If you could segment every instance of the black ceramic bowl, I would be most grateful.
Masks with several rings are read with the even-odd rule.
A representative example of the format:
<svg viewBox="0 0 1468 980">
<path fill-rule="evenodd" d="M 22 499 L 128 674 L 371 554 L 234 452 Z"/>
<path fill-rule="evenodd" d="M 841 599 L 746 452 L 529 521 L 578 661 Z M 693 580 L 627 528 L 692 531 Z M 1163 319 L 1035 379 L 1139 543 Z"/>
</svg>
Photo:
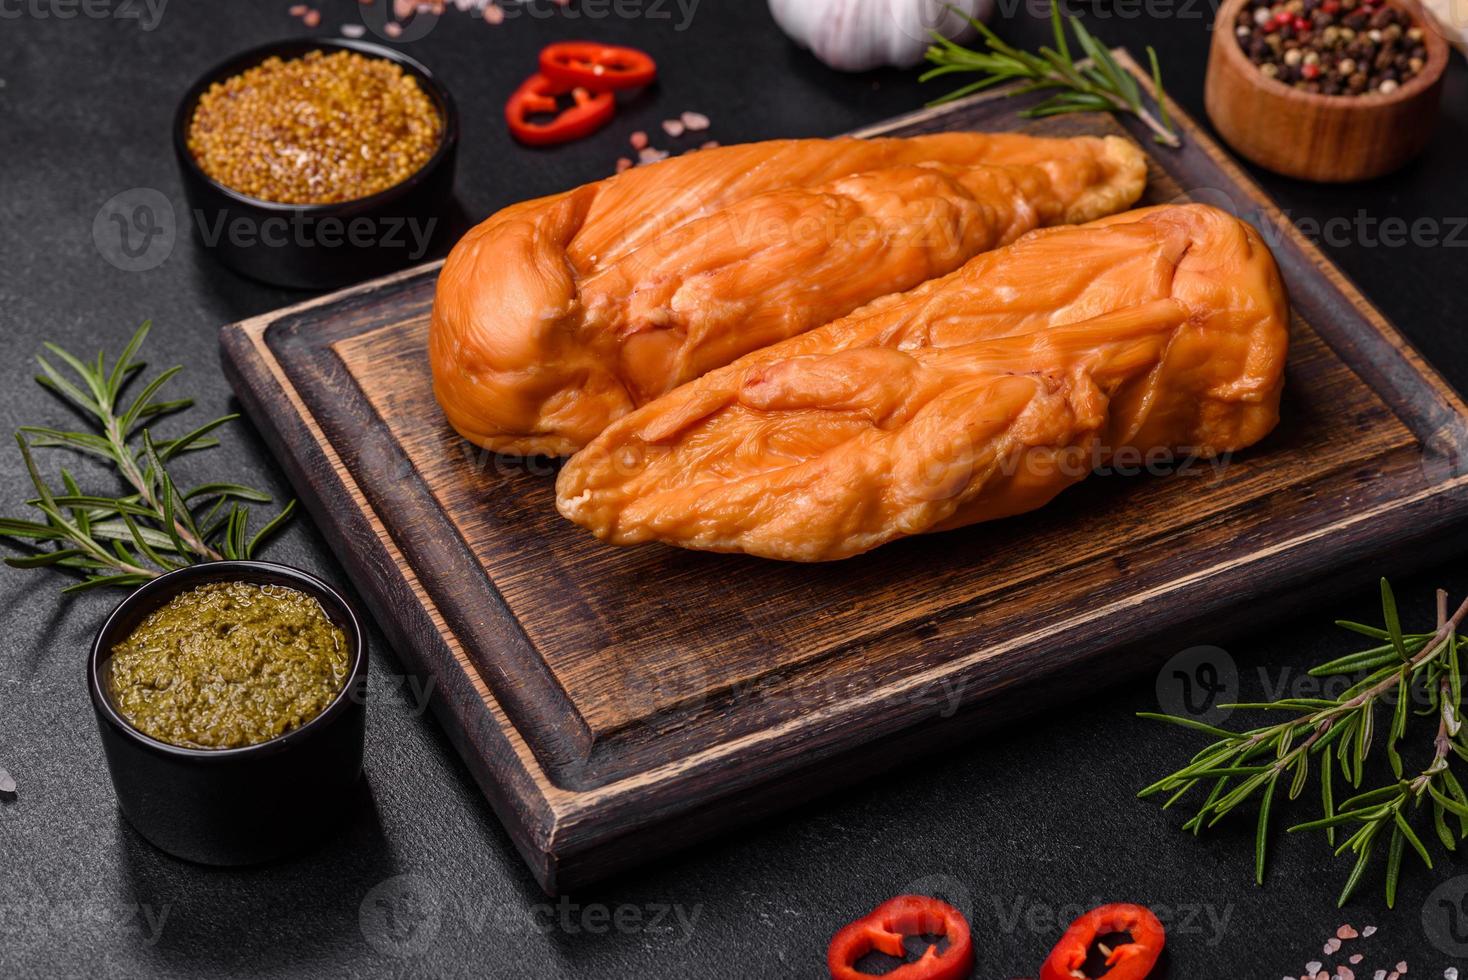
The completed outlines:
<svg viewBox="0 0 1468 980">
<path fill-rule="evenodd" d="M 224 866 L 258 863 L 296 851 L 324 836 L 346 819 L 362 769 L 365 728 L 364 694 L 368 659 L 358 618 L 342 596 L 312 575 L 284 565 L 253 561 L 223 561 L 184 567 L 146 583 L 123 600 L 96 635 L 89 659 L 88 684 L 109 769 L 122 813 L 142 835 L 164 851 L 197 862 Z M 349 672 L 342 691 L 323 712 L 299 728 L 265 742 L 238 748 L 210 750 L 178 747 L 153 738 L 132 727 L 114 707 L 107 692 L 108 661 L 115 644 L 130 635 L 142 619 L 181 592 L 219 580 L 284 585 L 317 598 L 329 618 L 346 633 L 349 645 Z"/>
<path fill-rule="evenodd" d="M 300 38 L 253 48 L 214 67 L 189 88 L 179 105 L 173 124 L 173 141 L 196 240 L 223 263 L 246 276 L 270 283 L 304 289 L 332 288 L 393 271 L 423 259 L 433 235 L 445 224 L 451 198 L 459 131 L 458 113 L 449 92 L 424 65 L 392 49 L 361 41 Z M 331 52 L 344 49 L 395 62 L 416 79 L 440 113 L 443 123 L 440 145 L 425 165 L 406 180 L 374 195 L 347 202 L 311 205 L 282 204 L 249 197 L 216 181 L 202 170 L 187 148 L 187 132 L 200 96 L 214 83 L 243 72 L 274 56 L 289 61 L 316 50 Z"/>
</svg>

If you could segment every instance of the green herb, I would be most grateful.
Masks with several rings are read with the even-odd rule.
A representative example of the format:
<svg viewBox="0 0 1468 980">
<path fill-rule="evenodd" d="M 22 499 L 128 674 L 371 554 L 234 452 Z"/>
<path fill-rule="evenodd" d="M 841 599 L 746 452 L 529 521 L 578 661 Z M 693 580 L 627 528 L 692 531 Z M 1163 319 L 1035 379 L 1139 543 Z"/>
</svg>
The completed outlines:
<svg viewBox="0 0 1468 980">
<path fill-rule="evenodd" d="M 1051 19 L 1056 47 L 1041 47 L 1038 53 L 1023 52 L 1005 43 L 981 21 L 967 17 L 980 34 L 988 50 L 978 51 L 962 46 L 933 31 L 936 43 L 928 48 L 926 59 L 936 66 L 920 76 L 922 81 L 957 73 L 979 73 L 984 76 L 929 104 L 936 105 L 1010 81 L 1025 81 L 1004 93 L 1011 96 L 1053 89 L 1055 94 L 1020 115 L 1036 118 L 1069 113 L 1099 111 L 1129 113 L 1139 118 L 1152 132 L 1156 142 L 1175 148 L 1182 145 L 1166 110 L 1166 100 L 1155 50 L 1147 48 L 1157 109 L 1156 116 L 1144 105 L 1139 83 L 1075 17 L 1067 18 L 1084 59 L 1078 63 L 1072 56 L 1056 0 L 1051 0 Z"/>
<path fill-rule="evenodd" d="M 83 577 L 66 592 L 102 586 L 131 586 L 193 562 L 249 558 L 264 540 L 281 527 L 294 509 L 294 500 L 251 537 L 248 532 L 249 503 L 270 503 L 270 495 L 235 483 L 207 483 L 184 490 L 172 478 L 166 465 L 181 454 L 218 446 L 212 432 L 239 416 L 225 415 L 174 438 L 156 439 L 148 424 L 192 406 L 192 399 L 160 400 L 160 391 L 182 368 L 172 367 L 151 378 L 130 400 L 124 395 L 146 365 L 135 359 L 151 325 L 144 322 L 109 369 L 102 352 L 88 363 L 52 343 L 43 346 L 70 371 L 69 375 L 40 355 L 38 383 L 79 410 L 94 431 L 79 432 L 24 425 L 15 433 L 20 452 L 37 494 L 26 502 L 40 512 L 45 522 L 0 518 L 0 538 L 9 539 L 25 555 L 5 559 L 8 565 L 23 568 L 55 566 Z M 128 491 L 120 496 L 84 494 L 69 470 L 60 469 L 61 488 L 53 490 L 42 476 L 31 450 L 57 447 L 101 459 L 113 467 Z"/>
<path fill-rule="evenodd" d="M 1255 796 L 1260 799 L 1255 848 L 1255 881 L 1263 883 L 1271 804 L 1282 779 L 1290 801 L 1302 795 L 1313 761 L 1321 780 L 1322 817 L 1288 827 L 1288 831 L 1323 830 L 1334 845 L 1337 830 L 1350 831 L 1335 853 L 1352 852 L 1354 863 L 1338 902 L 1343 905 L 1356 889 L 1380 844 L 1386 843 L 1385 890 L 1388 907 L 1393 907 L 1404 857 L 1408 850 L 1430 869 L 1434 863 L 1424 839 L 1434 837 L 1450 852 L 1468 836 L 1468 795 L 1452 770 L 1453 756 L 1468 762 L 1468 745 L 1461 732 L 1462 679 L 1459 656 L 1468 640 L 1456 632 L 1468 609 L 1468 599 L 1450 616 L 1446 613 L 1446 592 L 1437 592 L 1438 628 L 1432 633 L 1403 633 L 1391 587 L 1384 578 L 1381 583 L 1384 629 L 1342 620 L 1337 625 L 1374 640 L 1374 646 L 1311 669 L 1311 677 L 1352 677 L 1352 684 L 1337 699 L 1287 698 L 1272 702 L 1222 705 L 1227 708 L 1282 712 L 1294 716 L 1273 725 L 1234 732 L 1178 716 L 1142 712 L 1141 716 L 1212 734 L 1217 739 L 1197 753 L 1188 765 L 1141 791 L 1142 798 L 1167 792 L 1169 807 L 1196 788 L 1208 790 L 1201 806 L 1183 827 L 1200 834 Z M 1413 685 L 1425 693 L 1426 705 L 1415 714 L 1436 719 L 1430 759 L 1420 771 L 1409 772 L 1400 749 L 1411 721 Z M 1366 759 L 1380 731 L 1394 781 L 1373 789 L 1361 791 Z M 1355 793 L 1337 802 L 1332 782 L 1336 767 Z"/>
</svg>

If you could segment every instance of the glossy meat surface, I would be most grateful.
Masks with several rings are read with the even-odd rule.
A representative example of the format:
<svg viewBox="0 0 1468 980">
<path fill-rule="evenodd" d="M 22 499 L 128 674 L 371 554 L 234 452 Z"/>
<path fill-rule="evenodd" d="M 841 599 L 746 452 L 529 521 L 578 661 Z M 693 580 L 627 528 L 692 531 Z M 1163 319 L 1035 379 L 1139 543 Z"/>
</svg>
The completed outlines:
<svg viewBox="0 0 1468 980">
<path fill-rule="evenodd" d="M 699 151 L 556 195 L 508 207 L 473 229 L 454 247 L 440 275 L 431 323 L 430 354 L 436 396 L 452 426 L 475 443 L 504 453 L 564 455 L 578 450 L 613 420 L 683 383 L 752 351 L 828 322 L 886 294 L 910 288 L 1037 227 L 1091 219 L 1127 208 L 1139 198 L 1146 179 L 1144 156 L 1135 145 L 1118 137 L 1049 139 L 1012 134 L 948 133 L 902 139 L 784 140 Z"/>
<path fill-rule="evenodd" d="M 1288 304 L 1273 258 L 1253 228 L 1214 208 L 1187 205 L 1135 211 L 1082 226 L 1036 231 L 1005 248 L 976 257 L 958 271 L 706 374 L 614 423 L 563 468 L 556 487 L 560 513 L 615 545 L 649 542 L 806 561 L 846 558 L 907 535 L 952 528 L 1039 508 L 1123 448 L 1181 450 L 1208 456 L 1245 448 L 1275 427 L 1288 342 Z"/>
</svg>

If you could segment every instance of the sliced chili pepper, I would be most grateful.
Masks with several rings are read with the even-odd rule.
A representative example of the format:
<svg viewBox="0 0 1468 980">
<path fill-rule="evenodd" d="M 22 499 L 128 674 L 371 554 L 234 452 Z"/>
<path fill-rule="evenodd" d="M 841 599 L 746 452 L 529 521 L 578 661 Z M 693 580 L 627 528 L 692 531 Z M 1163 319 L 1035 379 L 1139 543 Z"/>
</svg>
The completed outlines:
<svg viewBox="0 0 1468 980">
<path fill-rule="evenodd" d="M 615 111 L 615 99 L 611 92 L 590 92 L 584 88 L 563 84 L 536 73 L 527 79 L 511 96 L 505 105 L 505 114 L 512 135 L 520 142 L 531 145 L 552 145 L 583 137 L 599 129 L 612 119 Z M 575 102 L 571 107 L 560 109 L 555 97 L 569 92 Z M 553 113 L 555 117 L 546 122 L 531 121 L 531 115 Z"/>
<path fill-rule="evenodd" d="M 1156 916 L 1147 907 L 1131 904 L 1108 904 L 1092 910 L 1073 921 L 1042 966 L 1039 980 L 1074 980 L 1087 976 L 1082 970 L 1091 949 L 1099 937 L 1114 933 L 1129 933 L 1132 941 L 1115 946 L 1107 954 L 1105 980 L 1143 980 L 1151 971 L 1165 946 L 1165 930 Z"/>
<path fill-rule="evenodd" d="M 567 85 L 581 86 L 593 91 L 623 90 L 648 85 L 656 76 L 656 64 L 650 56 L 635 48 L 607 45 L 594 42 L 573 42 L 549 44 L 540 54 L 540 73 L 553 80 Z"/>
<path fill-rule="evenodd" d="M 970 974 L 974 961 L 969 924 L 958 910 L 936 899 L 924 896 L 904 895 L 885 902 L 868 915 L 843 927 L 832 939 L 827 958 L 832 980 L 862 980 L 876 975 L 860 972 L 854 964 L 873 949 L 897 958 L 905 956 L 903 936 L 945 935 L 949 946 L 941 953 L 931 944 L 918 960 L 903 964 L 880 976 L 885 980 L 960 980 Z"/>
</svg>

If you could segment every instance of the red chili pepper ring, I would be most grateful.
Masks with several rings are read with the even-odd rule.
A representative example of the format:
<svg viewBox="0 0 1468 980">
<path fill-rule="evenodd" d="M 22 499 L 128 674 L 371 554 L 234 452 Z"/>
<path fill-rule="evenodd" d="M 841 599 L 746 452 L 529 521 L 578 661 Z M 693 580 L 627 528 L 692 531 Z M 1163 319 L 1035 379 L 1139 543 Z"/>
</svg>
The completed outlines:
<svg viewBox="0 0 1468 980">
<path fill-rule="evenodd" d="M 1091 948 L 1099 937 L 1112 933 L 1128 933 L 1133 941 L 1118 945 L 1107 953 L 1105 980 L 1143 980 L 1151 972 L 1165 945 L 1165 930 L 1156 916 L 1146 907 L 1133 904 L 1109 904 L 1091 910 L 1073 922 L 1052 951 L 1042 967 L 1039 980 L 1075 980 L 1086 976 L 1082 969 Z"/>
<path fill-rule="evenodd" d="M 593 91 L 623 90 L 648 85 L 656 76 L 656 64 L 650 56 L 638 49 L 592 42 L 573 41 L 554 43 L 543 49 L 539 57 L 540 74 L 563 84 L 584 87 Z"/>
<path fill-rule="evenodd" d="M 885 902 L 868 915 L 849 924 L 835 934 L 828 949 L 828 967 L 833 980 L 863 980 L 877 975 L 860 972 L 854 964 L 873 949 L 897 958 L 905 955 L 904 936 L 944 935 L 949 943 L 941 954 L 931 944 L 918 960 L 903 964 L 882 975 L 883 980 L 962 980 L 973 967 L 974 959 L 969 924 L 958 910 L 939 900 L 925 896 L 903 895 Z"/>
<path fill-rule="evenodd" d="M 611 120 L 615 112 L 615 99 L 611 91 L 591 93 L 584 88 L 571 86 L 536 74 L 527 79 L 512 95 L 505 105 L 506 119 L 512 134 L 518 141 L 531 145 L 551 145 L 576 139 L 594 132 Z M 570 92 L 575 104 L 563 110 L 559 109 L 556 97 Z M 531 115 L 557 113 L 551 120 L 544 122 L 531 121 Z"/>
</svg>

